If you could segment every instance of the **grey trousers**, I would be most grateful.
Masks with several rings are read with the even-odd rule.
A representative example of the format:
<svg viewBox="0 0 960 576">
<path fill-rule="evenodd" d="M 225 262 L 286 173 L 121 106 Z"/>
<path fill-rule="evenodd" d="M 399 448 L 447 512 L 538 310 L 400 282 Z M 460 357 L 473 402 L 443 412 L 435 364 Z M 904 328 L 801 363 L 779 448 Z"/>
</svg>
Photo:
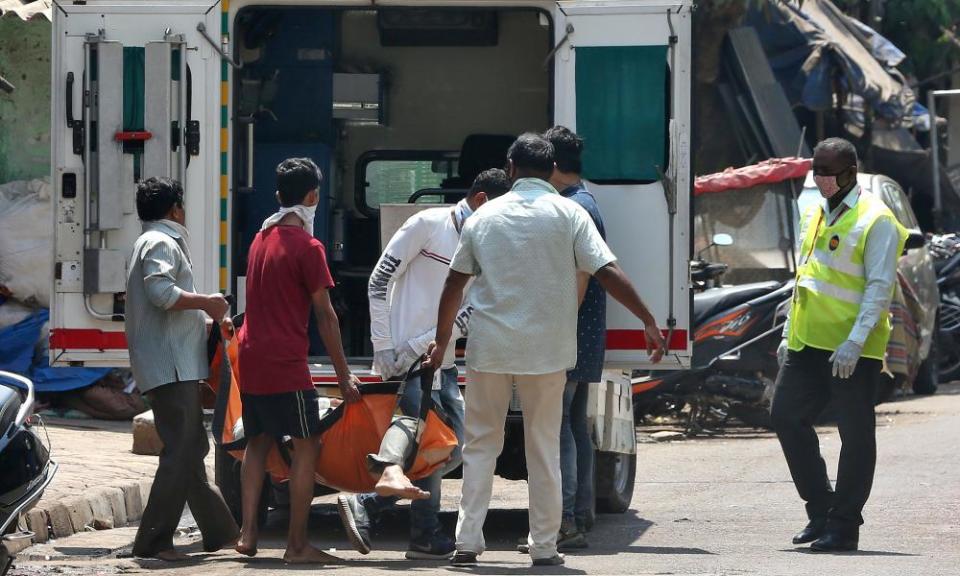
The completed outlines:
<svg viewBox="0 0 960 576">
<path fill-rule="evenodd" d="M 207 433 L 204 427 L 202 409 L 197 381 L 183 381 L 161 386 L 147 393 L 153 409 L 158 434 L 164 445 L 147 504 L 140 523 L 133 549 L 134 556 L 149 557 L 173 548 L 173 537 L 181 518 L 185 504 L 189 504 L 191 512 L 202 534 L 204 551 L 216 550 L 238 538 L 239 529 L 219 490 L 208 482 L 204 459 L 209 450 Z"/>
<path fill-rule="evenodd" d="M 386 432 L 382 440 L 378 454 L 369 454 L 366 461 L 367 467 L 371 474 L 379 476 L 387 466 L 394 465 L 402 466 L 415 447 L 415 437 L 418 418 L 401 416 L 395 418 Z"/>
</svg>

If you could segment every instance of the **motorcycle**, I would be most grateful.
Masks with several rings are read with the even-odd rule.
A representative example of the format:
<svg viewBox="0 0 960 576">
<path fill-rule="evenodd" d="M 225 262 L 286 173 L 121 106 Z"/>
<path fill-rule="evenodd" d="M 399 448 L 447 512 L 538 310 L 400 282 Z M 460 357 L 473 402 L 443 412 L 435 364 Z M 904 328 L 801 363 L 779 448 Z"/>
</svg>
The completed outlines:
<svg viewBox="0 0 960 576">
<path fill-rule="evenodd" d="M 58 468 L 58 464 L 50 459 L 49 436 L 45 444 L 36 431 L 36 425 L 43 423 L 32 414 L 34 399 L 34 387 L 32 381 L 16 374 L 0 371 L 0 471 L 0 572 L 0 576 L 6 575 L 14 560 L 6 544 L 13 540 L 31 538 L 33 534 L 18 527 L 21 516 L 34 506 L 52 480 Z"/>
<path fill-rule="evenodd" d="M 710 431 L 725 425 L 731 417 L 753 427 L 769 427 L 769 407 L 777 371 L 776 350 L 793 292 L 794 281 L 771 281 L 721 287 L 720 280 L 727 267 L 723 264 L 706 262 L 699 256 L 690 264 L 694 290 L 693 301 L 694 349 L 691 369 L 683 371 L 651 371 L 633 379 L 634 412 L 641 417 L 672 415 L 685 421 L 685 431 L 689 436 Z M 729 245 L 732 241 L 728 235 L 716 235 L 709 247 Z"/>
<path fill-rule="evenodd" d="M 938 378 L 942 383 L 960 379 L 960 237 L 956 234 L 947 234 L 932 237 L 930 244 L 930 251 L 934 259 L 934 268 L 937 274 L 937 283 L 940 295 L 937 336 L 938 352 Z"/>
</svg>

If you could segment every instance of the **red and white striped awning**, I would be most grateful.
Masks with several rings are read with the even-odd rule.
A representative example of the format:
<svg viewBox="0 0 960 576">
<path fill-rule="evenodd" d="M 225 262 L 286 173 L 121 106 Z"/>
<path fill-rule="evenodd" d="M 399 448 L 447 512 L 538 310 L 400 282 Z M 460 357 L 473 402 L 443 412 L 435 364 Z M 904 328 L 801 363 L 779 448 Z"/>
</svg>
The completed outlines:
<svg viewBox="0 0 960 576">
<path fill-rule="evenodd" d="M 42 19 L 51 20 L 51 14 L 52 0 L 0 0 L 0 18 L 14 15 L 18 16 L 23 20 Z"/>
</svg>

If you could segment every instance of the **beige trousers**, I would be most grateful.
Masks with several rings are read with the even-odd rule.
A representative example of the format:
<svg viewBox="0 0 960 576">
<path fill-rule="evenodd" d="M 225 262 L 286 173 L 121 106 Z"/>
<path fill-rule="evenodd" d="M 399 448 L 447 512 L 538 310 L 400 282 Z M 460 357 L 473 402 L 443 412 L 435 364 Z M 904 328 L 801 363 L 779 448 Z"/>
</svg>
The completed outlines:
<svg viewBox="0 0 960 576">
<path fill-rule="evenodd" d="M 505 422 L 515 383 L 522 406 L 526 458 L 528 473 L 529 525 L 528 541 L 532 559 L 548 558 L 556 554 L 556 542 L 561 523 L 562 505 L 559 445 L 563 393 L 566 382 L 566 371 L 540 375 L 517 375 L 484 373 L 469 370 L 465 401 L 465 444 L 463 450 L 463 483 L 456 533 L 457 549 L 481 553 L 485 550 L 483 527 L 491 498 L 496 460 L 503 447 Z"/>
</svg>

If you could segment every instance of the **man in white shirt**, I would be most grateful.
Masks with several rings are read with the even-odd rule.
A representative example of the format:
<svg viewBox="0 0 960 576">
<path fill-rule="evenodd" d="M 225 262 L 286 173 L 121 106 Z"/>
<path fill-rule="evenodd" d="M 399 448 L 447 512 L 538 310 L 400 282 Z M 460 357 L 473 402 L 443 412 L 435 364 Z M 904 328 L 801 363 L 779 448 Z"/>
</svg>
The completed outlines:
<svg viewBox="0 0 960 576">
<path fill-rule="evenodd" d="M 368 290 L 371 320 L 371 337 L 374 349 L 374 370 L 385 379 L 404 376 L 409 367 L 425 353 L 436 332 L 436 305 L 465 221 L 472 213 L 489 200 L 505 194 L 511 186 L 503 169 L 490 169 L 478 175 L 466 197 L 453 207 L 427 209 L 410 217 L 389 241 L 369 281 Z M 407 559 L 448 559 L 455 550 L 453 539 L 442 533 L 439 518 L 441 477 L 461 463 L 459 447 L 447 465 L 429 477 L 414 484 L 430 494 L 428 498 L 413 500 L 411 507 L 411 538 L 406 555 Z M 370 524 L 382 511 L 395 505 L 399 498 L 394 496 L 384 497 L 371 493 L 354 496 L 340 496 L 338 506 L 347 535 L 355 548 L 364 555 L 370 551 Z M 434 388 L 434 401 L 450 420 L 461 444 L 463 436 L 463 399 L 458 386 L 454 350 L 452 346 L 443 358 Z M 400 403 L 401 412 L 407 416 L 418 417 L 420 406 L 420 387 L 415 383 L 405 387 Z M 472 308 L 466 304 L 460 308 L 456 320 L 458 337 L 465 337 Z"/>
<path fill-rule="evenodd" d="M 474 276 L 470 301 L 474 306 L 466 355 L 468 377 L 463 458 L 463 484 L 453 564 L 474 565 L 485 547 L 482 529 L 491 497 L 496 460 L 503 446 L 505 420 L 515 384 L 523 410 L 524 438 L 528 473 L 530 521 L 529 550 L 534 566 L 556 566 L 564 562 L 556 547 L 562 512 L 559 438 L 566 373 L 577 361 L 578 270 L 596 277 L 605 290 L 643 321 L 652 361 L 659 362 L 665 343 L 655 320 L 617 264 L 587 212 L 575 202 L 560 196 L 548 182 L 554 168 L 554 147 L 539 134 L 520 135 L 508 152 L 508 170 L 514 184 L 510 193 L 490 202 L 465 225 L 440 300 L 436 343 L 430 347 L 429 365 L 441 366 L 453 335 L 453 326 L 466 284 Z"/>
</svg>

